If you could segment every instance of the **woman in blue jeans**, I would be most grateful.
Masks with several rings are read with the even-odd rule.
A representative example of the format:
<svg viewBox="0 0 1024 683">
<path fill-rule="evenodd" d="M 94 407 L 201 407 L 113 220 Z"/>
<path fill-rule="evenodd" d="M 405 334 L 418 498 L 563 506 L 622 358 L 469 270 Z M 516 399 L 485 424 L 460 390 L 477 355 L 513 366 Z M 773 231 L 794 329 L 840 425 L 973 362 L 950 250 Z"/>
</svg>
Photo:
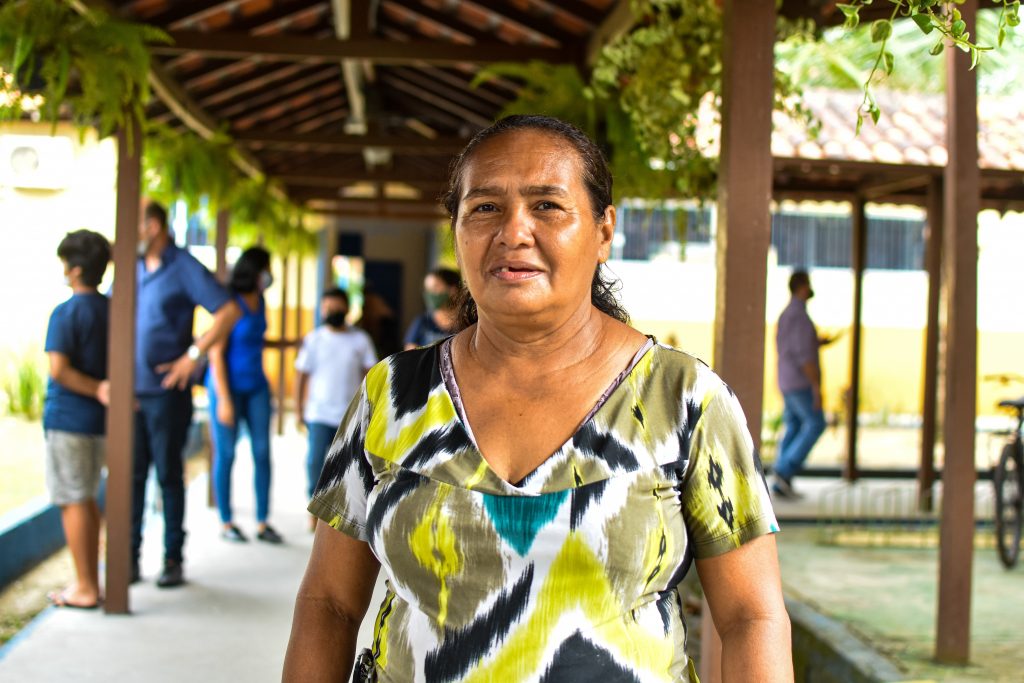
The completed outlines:
<svg viewBox="0 0 1024 683">
<path fill-rule="evenodd" d="M 268 523 L 271 472 L 270 451 L 270 417 L 271 413 L 269 385 L 263 370 L 264 337 L 267 329 L 263 292 L 271 285 L 270 254 L 262 248 L 254 247 L 244 251 L 233 268 L 229 287 L 243 313 L 226 341 L 212 347 L 209 352 L 210 365 L 207 380 L 215 456 L 213 473 L 216 498 L 222 525 L 222 537 L 228 541 L 243 542 L 249 540 L 234 522 L 231 501 L 231 472 L 235 457 L 239 428 L 243 422 L 249 434 L 254 462 L 254 480 L 256 503 L 257 539 L 278 545 L 283 539 Z"/>
</svg>

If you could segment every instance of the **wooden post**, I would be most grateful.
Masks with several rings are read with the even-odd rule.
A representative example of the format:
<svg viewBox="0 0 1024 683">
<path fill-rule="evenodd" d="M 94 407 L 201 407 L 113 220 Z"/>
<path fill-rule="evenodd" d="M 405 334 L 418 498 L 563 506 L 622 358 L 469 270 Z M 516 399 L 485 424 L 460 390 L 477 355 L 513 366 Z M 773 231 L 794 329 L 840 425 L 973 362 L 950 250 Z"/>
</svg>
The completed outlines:
<svg viewBox="0 0 1024 683">
<path fill-rule="evenodd" d="M 723 7 L 723 47 L 722 126 L 718 199 L 716 312 L 714 346 L 714 367 L 736 394 L 744 410 L 754 443 L 760 445 L 764 383 L 764 356 L 767 262 L 771 225 L 770 208 L 773 174 L 771 143 L 774 74 L 773 63 L 775 0 L 725 0 Z M 715 683 L 721 680 L 721 647 L 710 617 L 702 625 L 702 682 Z"/>
<path fill-rule="evenodd" d="M 289 262 L 289 256 L 285 253 L 281 258 L 281 306 L 279 320 L 280 324 L 279 339 L 277 394 L 278 403 L 276 421 L 276 429 L 278 436 L 284 433 L 284 413 L 286 397 L 286 390 L 285 373 L 287 348 L 284 343 L 286 339 Z"/>
<path fill-rule="evenodd" d="M 930 181 L 927 192 L 927 226 L 925 259 L 928 278 L 927 320 L 924 358 L 920 466 L 918 474 L 918 508 L 923 512 L 930 512 L 934 507 L 935 453 L 937 417 L 939 335 L 939 321 L 943 224 L 943 195 L 942 180 L 936 176 Z"/>
<path fill-rule="evenodd" d="M 303 334 L 303 268 L 304 262 L 301 254 L 296 256 L 296 289 L 294 319 L 294 340 L 301 341 Z"/>
<path fill-rule="evenodd" d="M 862 349 L 863 278 L 866 265 L 867 224 L 865 212 L 865 198 L 858 195 L 852 204 L 851 226 L 852 248 L 852 264 L 854 279 L 853 314 L 850 347 L 850 378 L 848 394 L 847 427 L 847 458 L 844 470 L 844 479 L 853 482 L 858 478 L 857 455 L 858 424 Z"/>
<path fill-rule="evenodd" d="M 230 226 L 230 209 L 219 209 L 216 215 L 215 249 L 216 257 L 216 276 L 219 282 L 226 285 L 229 278 L 226 253 Z M 211 508 L 216 505 L 216 496 L 213 476 L 215 455 L 215 436 L 212 421 L 216 417 L 212 416 L 208 431 L 208 439 L 210 447 L 207 453 L 207 466 L 208 470 L 207 485 L 207 505 Z"/>
<path fill-rule="evenodd" d="M 948 288 L 945 375 L 943 498 L 941 516 L 938 608 L 935 659 L 943 663 L 966 665 L 969 661 L 974 524 L 975 440 L 977 349 L 977 235 L 980 183 L 977 136 L 978 129 L 976 72 L 969 70 L 969 54 L 947 46 L 947 144 L 949 158 L 945 173 L 945 230 L 944 277 Z M 968 0 L 958 8 L 970 31 L 976 28 L 977 0 Z"/>
<path fill-rule="evenodd" d="M 127 614 L 130 610 L 128 591 L 131 561 L 131 521 L 134 421 L 134 377 L 137 252 L 140 211 L 140 191 L 142 132 L 138 121 L 132 120 L 130 131 L 121 130 L 118 135 L 118 159 L 115 237 L 113 251 L 116 284 L 112 292 L 108 349 L 108 376 L 110 383 L 110 402 L 106 415 L 108 475 L 105 512 L 107 531 L 105 592 L 104 609 L 107 614 Z"/>
</svg>

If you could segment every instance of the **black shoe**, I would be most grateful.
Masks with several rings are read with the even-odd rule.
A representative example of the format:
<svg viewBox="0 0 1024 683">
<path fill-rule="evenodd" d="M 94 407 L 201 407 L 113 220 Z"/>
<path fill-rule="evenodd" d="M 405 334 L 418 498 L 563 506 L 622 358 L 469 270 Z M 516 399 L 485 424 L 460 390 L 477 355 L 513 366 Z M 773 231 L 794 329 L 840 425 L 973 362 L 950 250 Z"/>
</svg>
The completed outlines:
<svg viewBox="0 0 1024 683">
<path fill-rule="evenodd" d="M 141 580 L 141 573 L 139 563 L 136 559 L 131 565 L 131 571 L 130 576 L 129 585 L 138 584 Z"/>
<path fill-rule="evenodd" d="M 177 587 L 185 583 L 182 564 L 180 561 L 173 561 L 169 560 L 165 562 L 163 570 L 156 582 L 156 585 L 161 588 Z"/>
<path fill-rule="evenodd" d="M 248 542 L 248 539 L 238 527 L 232 524 L 228 527 L 222 529 L 221 536 L 224 540 L 235 542 Z"/>
<path fill-rule="evenodd" d="M 283 537 L 278 534 L 271 526 L 267 525 L 262 530 L 258 532 L 257 537 L 260 541 L 262 541 L 273 544 L 283 544 Z"/>
</svg>

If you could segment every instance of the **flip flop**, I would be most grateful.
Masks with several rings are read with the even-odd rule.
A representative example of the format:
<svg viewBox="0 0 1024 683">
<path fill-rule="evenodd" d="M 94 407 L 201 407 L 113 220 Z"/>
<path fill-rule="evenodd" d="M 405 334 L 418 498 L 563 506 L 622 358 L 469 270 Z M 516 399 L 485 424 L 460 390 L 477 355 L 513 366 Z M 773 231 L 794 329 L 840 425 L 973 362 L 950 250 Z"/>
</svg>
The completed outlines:
<svg viewBox="0 0 1024 683">
<path fill-rule="evenodd" d="M 82 604 L 72 603 L 67 600 L 67 597 L 63 591 L 55 591 L 48 593 L 47 598 L 54 607 L 88 610 L 96 609 L 99 605 L 99 601 L 88 604 Z"/>
</svg>

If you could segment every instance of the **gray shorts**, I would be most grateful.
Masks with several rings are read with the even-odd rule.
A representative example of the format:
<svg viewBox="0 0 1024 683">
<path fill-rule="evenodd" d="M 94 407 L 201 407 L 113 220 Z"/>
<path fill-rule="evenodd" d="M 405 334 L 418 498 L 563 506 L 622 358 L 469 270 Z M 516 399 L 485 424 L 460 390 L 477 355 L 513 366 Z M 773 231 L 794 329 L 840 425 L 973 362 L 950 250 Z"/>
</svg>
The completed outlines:
<svg viewBox="0 0 1024 683">
<path fill-rule="evenodd" d="M 101 473 L 105 463 L 105 436 L 50 430 L 45 432 L 46 454 L 46 483 L 53 503 L 59 506 L 91 500 L 96 498 L 100 481 Z"/>
</svg>

